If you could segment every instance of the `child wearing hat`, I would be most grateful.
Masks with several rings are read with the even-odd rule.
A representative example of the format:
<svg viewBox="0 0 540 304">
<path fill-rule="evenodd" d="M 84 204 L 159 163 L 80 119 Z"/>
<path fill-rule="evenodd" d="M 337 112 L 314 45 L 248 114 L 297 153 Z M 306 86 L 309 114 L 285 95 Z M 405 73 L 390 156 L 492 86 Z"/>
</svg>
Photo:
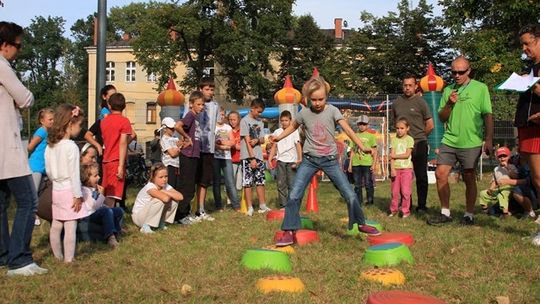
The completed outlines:
<svg viewBox="0 0 540 304">
<path fill-rule="evenodd" d="M 500 185 L 499 181 L 503 179 L 516 179 L 518 175 L 518 171 L 515 165 L 514 165 L 509 162 L 511 153 L 508 147 L 503 146 L 497 149 L 495 154 L 498 161 L 498 166 L 495 167 L 493 171 L 493 176 L 489 188 L 480 192 L 479 198 L 483 211 L 487 213 L 489 203 L 498 203 L 504 216 L 510 215 L 508 208 L 510 196 L 513 188 L 513 186 L 507 185 Z"/>
<path fill-rule="evenodd" d="M 367 198 L 367 204 L 370 205 L 374 203 L 374 195 L 373 174 L 377 161 L 377 143 L 375 135 L 369 132 L 368 131 L 369 117 L 366 115 L 361 115 L 357 120 L 358 132 L 356 135 L 365 147 L 370 147 L 371 151 L 359 151 L 357 145 L 352 141 L 349 146 L 352 150 L 349 163 L 348 170 L 353 176 L 355 187 L 355 191 L 361 204 L 363 203 L 363 188 L 365 185 Z"/>
<path fill-rule="evenodd" d="M 176 122 L 172 117 L 166 117 L 162 120 L 162 124 L 160 129 L 161 135 L 160 141 L 161 151 L 161 161 L 167 169 L 168 177 L 168 184 L 172 186 L 175 190 L 179 191 L 180 172 L 179 157 L 182 146 L 182 142 L 178 138 L 174 136 L 175 132 L 175 128 Z"/>
</svg>

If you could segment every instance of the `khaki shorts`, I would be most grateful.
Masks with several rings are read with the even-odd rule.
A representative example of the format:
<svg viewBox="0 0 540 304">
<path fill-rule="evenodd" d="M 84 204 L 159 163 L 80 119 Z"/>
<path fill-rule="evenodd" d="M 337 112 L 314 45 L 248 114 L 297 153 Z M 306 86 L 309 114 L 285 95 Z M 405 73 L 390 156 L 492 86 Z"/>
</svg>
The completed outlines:
<svg viewBox="0 0 540 304">
<path fill-rule="evenodd" d="M 458 162 L 461 164 L 463 169 L 475 169 L 477 165 L 479 158 L 481 154 L 482 147 L 466 148 L 455 148 L 442 144 L 439 148 L 439 152 L 437 156 L 437 165 L 445 165 L 454 166 Z"/>
</svg>

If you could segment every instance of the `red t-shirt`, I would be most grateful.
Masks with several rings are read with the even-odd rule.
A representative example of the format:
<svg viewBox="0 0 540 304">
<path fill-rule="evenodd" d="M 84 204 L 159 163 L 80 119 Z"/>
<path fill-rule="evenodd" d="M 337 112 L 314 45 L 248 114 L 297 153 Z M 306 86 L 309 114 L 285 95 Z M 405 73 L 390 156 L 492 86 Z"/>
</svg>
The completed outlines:
<svg viewBox="0 0 540 304">
<path fill-rule="evenodd" d="M 235 163 L 239 163 L 240 161 L 240 149 L 235 149 L 235 147 L 232 147 L 231 150 L 231 154 L 232 162 Z M 240 129 L 234 130 L 233 128 L 232 133 L 233 137 L 235 144 L 235 145 L 240 143 L 241 138 L 240 135 Z"/>
<path fill-rule="evenodd" d="M 111 113 L 101 121 L 101 130 L 103 139 L 104 151 L 103 158 L 103 162 L 109 162 L 119 160 L 119 152 L 120 138 L 121 134 L 126 134 L 130 135 L 133 134 L 132 128 L 129 119 L 123 116 L 119 113 Z M 127 146 L 126 149 L 127 152 Z"/>
</svg>

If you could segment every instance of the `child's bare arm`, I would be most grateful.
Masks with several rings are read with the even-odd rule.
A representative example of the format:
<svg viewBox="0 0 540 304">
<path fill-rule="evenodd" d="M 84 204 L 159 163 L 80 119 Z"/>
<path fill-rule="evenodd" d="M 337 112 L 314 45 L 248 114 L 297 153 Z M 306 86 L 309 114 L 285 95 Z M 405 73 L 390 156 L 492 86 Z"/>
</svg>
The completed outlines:
<svg viewBox="0 0 540 304">
<path fill-rule="evenodd" d="M 166 203 L 170 202 L 171 198 L 171 196 L 167 193 L 154 188 L 147 191 L 147 192 L 150 196 L 159 200 L 164 203 Z"/>
<path fill-rule="evenodd" d="M 301 142 L 296 142 L 296 146 L 297 158 L 297 163 L 300 163 L 302 160 L 303 153 L 302 146 L 300 143 Z"/>
<path fill-rule="evenodd" d="M 117 178 L 119 179 L 123 179 L 124 177 L 124 167 L 126 160 L 127 154 L 128 140 L 129 134 L 121 134 L 120 136 L 119 151 L 119 161 L 117 174 Z"/>
<path fill-rule="evenodd" d="M 175 201 L 177 202 L 183 199 L 183 195 L 179 192 L 173 188 L 166 190 L 165 189 L 161 190 L 161 191 L 165 193 L 169 196 Z"/>
<path fill-rule="evenodd" d="M 393 160 L 394 159 L 407 159 L 411 156 L 412 150 L 412 148 L 408 148 L 405 153 L 401 154 L 394 154 Z"/>
<path fill-rule="evenodd" d="M 280 135 L 276 137 L 272 136 L 270 136 L 270 141 L 277 142 L 286 137 L 296 130 L 300 125 L 295 119 L 291 122 L 291 123 Z"/>
</svg>

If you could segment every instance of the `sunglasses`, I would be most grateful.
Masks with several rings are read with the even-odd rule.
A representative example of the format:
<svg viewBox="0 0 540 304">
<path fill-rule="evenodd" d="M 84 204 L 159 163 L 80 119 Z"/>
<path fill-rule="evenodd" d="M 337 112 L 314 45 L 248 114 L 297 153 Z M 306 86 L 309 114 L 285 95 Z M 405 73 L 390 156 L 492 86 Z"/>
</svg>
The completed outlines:
<svg viewBox="0 0 540 304">
<path fill-rule="evenodd" d="M 461 71 L 453 70 L 451 71 L 452 75 L 463 75 L 469 71 L 469 69 L 468 69 Z"/>
<path fill-rule="evenodd" d="M 506 155 L 500 155 L 496 157 L 500 158 L 505 158 L 508 156 Z"/>
<path fill-rule="evenodd" d="M 20 50 L 22 47 L 22 43 L 9 42 L 8 44 L 13 46 L 18 50 Z"/>
<path fill-rule="evenodd" d="M 356 123 L 359 125 L 369 125 L 366 123 Z"/>
</svg>

